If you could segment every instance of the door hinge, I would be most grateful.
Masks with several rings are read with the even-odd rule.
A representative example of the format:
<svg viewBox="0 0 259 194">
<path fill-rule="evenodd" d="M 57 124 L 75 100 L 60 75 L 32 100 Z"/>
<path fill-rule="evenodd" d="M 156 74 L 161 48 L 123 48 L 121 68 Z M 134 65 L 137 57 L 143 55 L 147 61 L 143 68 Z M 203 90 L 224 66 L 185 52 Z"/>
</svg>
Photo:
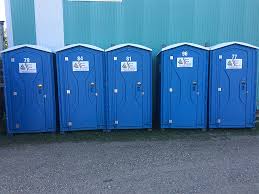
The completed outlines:
<svg viewBox="0 0 259 194">
<path fill-rule="evenodd" d="M 116 57 L 114 57 L 114 61 L 117 61 L 118 58 Z"/>
<path fill-rule="evenodd" d="M 118 93 L 118 89 L 114 89 L 114 93 L 117 94 Z"/>
<path fill-rule="evenodd" d="M 17 92 L 13 92 L 13 96 L 17 96 Z"/>
<path fill-rule="evenodd" d="M 217 119 L 217 123 L 220 124 L 221 123 L 221 119 Z"/>
<path fill-rule="evenodd" d="M 173 88 L 169 88 L 169 92 L 172 93 L 173 92 Z"/>
<path fill-rule="evenodd" d="M 222 92 L 222 88 L 218 88 L 218 92 Z"/>
<path fill-rule="evenodd" d="M 170 60 L 174 60 L 174 56 L 170 56 Z"/>
<path fill-rule="evenodd" d="M 72 122 L 68 122 L 68 126 L 71 127 L 72 126 Z"/>
<path fill-rule="evenodd" d="M 18 122 L 16 125 L 16 129 L 20 128 L 20 126 Z"/>
<path fill-rule="evenodd" d="M 171 120 L 169 120 L 169 124 L 172 124 L 174 122 Z"/>
<path fill-rule="evenodd" d="M 219 59 L 222 60 L 223 56 L 221 55 L 219 55 Z"/>
<path fill-rule="evenodd" d="M 11 58 L 11 62 L 15 62 L 15 58 Z"/>
<path fill-rule="evenodd" d="M 65 57 L 65 61 L 69 61 L 69 58 L 67 57 Z"/>
<path fill-rule="evenodd" d="M 66 91 L 68 96 L 69 94 L 70 96 L 71 91 L 69 90 Z"/>
<path fill-rule="evenodd" d="M 120 124 L 118 123 L 120 122 L 116 120 L 114 123 L 116 125 Z"/>
<path fill-rule="evenodd" d="M 142 92 L 141 95 L 144 96 L 145 94 L 145 92 Z"/>
</svg>

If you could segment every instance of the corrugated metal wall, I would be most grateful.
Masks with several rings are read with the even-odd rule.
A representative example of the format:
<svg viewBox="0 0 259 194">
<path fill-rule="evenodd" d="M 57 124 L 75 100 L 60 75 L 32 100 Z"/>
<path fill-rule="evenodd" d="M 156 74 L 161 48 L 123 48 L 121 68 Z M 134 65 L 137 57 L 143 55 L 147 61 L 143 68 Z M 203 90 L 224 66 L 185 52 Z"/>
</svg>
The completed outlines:
<svg viewBox="0 0 259 194">
<path fill-rule="evenodd" d="M 13 31 L 13 37 L 14 45 L 25 44 L 36 44 L 36 36 L 34 6 L 34 0 L 10 0 L 11 6 L 12 27 Z"/>
<path fill-rule="evenodd" d="M 188 41 L 198 43 L 204 45 L 212 45 L 220 42 L 237 40 L 254 44 L 259 46 L 259 1 L 251 0 L 172 0 L 125 0 L 121 3 L 95 2 L 73 2 L 64 0 L 64 9 L 65 43 L 68 44 L 78 42 L 85 42 L 95 44 L 102 47 L 108 47 L 112 44 L 124 42 L 133 42 L 143 44 L 156 49 L 156 51 L 160 49 L 162 45 L 166 45 L 177 42 Z"/>
</svg>

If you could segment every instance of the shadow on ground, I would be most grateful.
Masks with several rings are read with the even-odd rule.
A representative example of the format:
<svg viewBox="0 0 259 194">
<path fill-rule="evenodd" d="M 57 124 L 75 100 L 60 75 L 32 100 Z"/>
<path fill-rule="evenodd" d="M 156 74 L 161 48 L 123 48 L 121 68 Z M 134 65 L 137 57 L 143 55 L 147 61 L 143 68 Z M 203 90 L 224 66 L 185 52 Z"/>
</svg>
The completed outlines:
<svg viewBox="0 0 259 194">
<path fill-rule="evenodd" d="M 187 140 L 196 140 L 203 141 L 214 139 L 223 139 L 227 140 L 234 136 L 255 136 L 259 135 L 259 125 L 257 125 L 256 129 L 220 129 L 210 130 L 206 132 L 202 132 L 201 130 L 192 130 L 194 129 L 186 130 L 164 130 L 154 129 L 153 131 L 139 130 L 121 130 L 113 131 L 109 133 L 100 131 L 101 132 L 95 131 L 70 132 L 63 134 L 48 134 L 44 133 L 38 134 L 19 134 L 9 137 L 2 130 L 0 134 L 0 146 L 15 144 L 38 144 L 51 143 L 74 142 L 92 141 L 99 142 L 112 142 L 117 141 L 121 142 L 126 141 L 145 141 L 178 140 L 182 139 Z"/>
</svg>

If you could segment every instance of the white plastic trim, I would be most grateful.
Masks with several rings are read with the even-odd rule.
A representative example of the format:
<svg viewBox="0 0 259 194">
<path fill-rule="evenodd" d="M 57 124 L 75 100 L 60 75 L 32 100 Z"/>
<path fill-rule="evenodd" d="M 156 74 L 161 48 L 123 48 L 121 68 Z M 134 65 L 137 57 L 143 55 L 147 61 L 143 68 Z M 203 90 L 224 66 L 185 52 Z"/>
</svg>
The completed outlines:
<svg viewBox="0 0 259 194">
<path fill-rule="evenodd" d="M 228 46 L 233 45 L 235 44 L 244 46 L 256 49 L 259 49 L 259 47 L 257 47 L 253 45 L 247 43 L 241 42 L 228 42 L 219 44 L 216 45 L 211 47 L 210 50 L 214 50 L 222 48 Z"/>
<path fill-rule="evenodd" d="M 35 45 L 23 44 L 25 45 L 20 45 L 12 47 L 9 48 L 2 51 L 1 53 L 10 52 L 8 51 L 16 50 L 22 48 L 27 48 L 25 47 L 31 48 L 42 51 L 52 53 L 52 52 L 51 50 L 40 46 Z"/>
<path fill-rule="evenodd" d="M 151 51 L 153 50 L 149 48 L 142 45 L 134 44 L 130 43 L 126 43 L 124 44 L 120 44 L 109 48 L 105 50 L 107 52 L 121 48 L 125 47 L 130 46 L 142 49 L 149 51 Z"/>
<path fill-rule="evenodd" d="M 179 43 L 171 45 L 168 46 L 162 49 L 161 52 L 175 48 L 186 45 L 189 46 L 195 47 L 198 48 L 205 50 L 208 50 L 209 52 L 210 48 L 209 47 L 205 47 L 197 44 L 185 42 L 181 43 Z"/>
<path fill-rule="evenodd" d="M 87 44 L 73 44 L 66 46 L 62 48 L 55 50 L 55 52 L 57 52 L 72 48 L 80 46 L 83 47 L 93 49 L 93 50 L 104 51 L 104 49 L 100 48 L 99 47 Z"/>
</svg>

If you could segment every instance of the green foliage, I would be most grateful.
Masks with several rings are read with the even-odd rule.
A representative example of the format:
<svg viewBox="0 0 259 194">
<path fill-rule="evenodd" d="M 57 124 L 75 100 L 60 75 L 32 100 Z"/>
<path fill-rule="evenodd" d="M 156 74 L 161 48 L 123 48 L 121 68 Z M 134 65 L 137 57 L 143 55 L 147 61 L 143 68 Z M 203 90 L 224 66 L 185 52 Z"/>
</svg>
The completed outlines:
<svg viewBox="0 0 259 194">
<path fill-rule="evenodd" d="M 8 47 L 7 34 L 6 28 L 4 31 L 4 49 L 7 49 Z"/>
</svg>

